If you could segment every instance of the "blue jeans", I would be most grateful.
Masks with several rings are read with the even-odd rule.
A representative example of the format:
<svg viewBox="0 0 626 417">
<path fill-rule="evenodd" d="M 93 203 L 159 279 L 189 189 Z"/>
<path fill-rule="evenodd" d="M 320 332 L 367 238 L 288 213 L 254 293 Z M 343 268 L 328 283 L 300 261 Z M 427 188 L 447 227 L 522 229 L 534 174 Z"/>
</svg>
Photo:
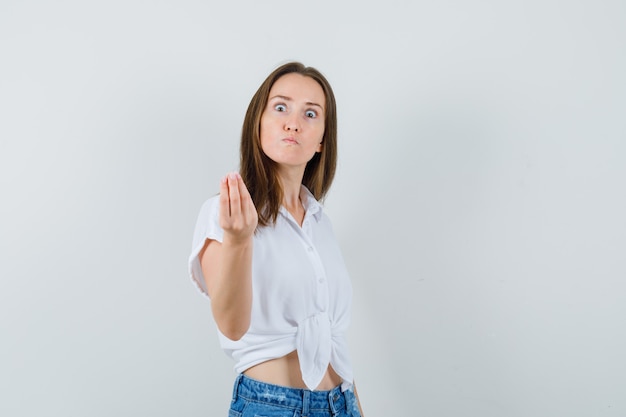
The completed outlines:
<svg viewBox="0 0 626 417">
<path fill-rule="evenodd" d="M 328 391 L 312 391 L 305 389 L 292 388 L 264 383 L 250 378 L 240 374 L 234 383 L 233 396 L 228 417 L 361 417 L 355 395 L 351 389 L 342 392 L 340 386 Z"/>
</svg>

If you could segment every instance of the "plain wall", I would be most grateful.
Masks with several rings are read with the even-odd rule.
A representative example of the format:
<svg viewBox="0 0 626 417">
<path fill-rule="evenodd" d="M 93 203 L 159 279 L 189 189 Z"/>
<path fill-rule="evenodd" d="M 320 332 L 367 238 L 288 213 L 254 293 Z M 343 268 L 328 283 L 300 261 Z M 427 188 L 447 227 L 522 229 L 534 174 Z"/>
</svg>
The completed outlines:
<svg viewBox="0 0 626 417">
<path fill-rule="evenodd" d="M 203 201 L 217 192 L 220 176 L 237 168 L 239 132 L 247 104 L 263 78 L 279 64 L 296 59 L 320 69 L 333 84 L 339 105 L 340 161 L 337 178 L 326 204 L 353 280 L 355 299 L 350 340 L 357 384 L 367 416 L 626 416 L 626 46 L 626 3 L 617 0 L 531 1 L 352 2 L 76 1 L 2 1 L 0 16 L 0 416 L 225 416 L 235 375 L 232 362 L 220 351 L 208 301 L 196 291 L 186 271 L 195 217 Z"/>
</svg>

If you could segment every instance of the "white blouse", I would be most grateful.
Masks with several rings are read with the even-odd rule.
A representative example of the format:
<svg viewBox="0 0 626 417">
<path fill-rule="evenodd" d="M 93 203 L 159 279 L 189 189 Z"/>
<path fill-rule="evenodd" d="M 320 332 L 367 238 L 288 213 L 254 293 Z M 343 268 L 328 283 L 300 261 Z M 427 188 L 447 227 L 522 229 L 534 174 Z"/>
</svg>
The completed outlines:
<svg viewBox="0 0 626 417">
<path fill-rule="evenodd" d="M 322 207 L 308 190 L 302 185 L 300 195 L 306 213 L 301 227 L 284 207 L 281 208 L 275 225 L 259 228 L 253 238 L 252 280 L 253 294 L 251 324 L 246 334 L 238 341 L 231 340 L 218 331 L 220 345 L 227 354 L 235 360 L 235 372 L 240 373 L 257 364 L 280 357 L 297 350 L 304 383 L 311 391 L 320 384 L 329 364 L 343 380 L 342 389 L 347 389 L 353 384 L 353 374 L 348 351 L 346 333 L 349 325 L 352 294 L 350 279 L 328 217 L 322 211 Z M 201 290 L 208 295 L 200 263 L 199 254 L 207 239 L 223 241 L 223 230 L 219 225 L 219 196 L 214 196 L 205 202 L 200 211 L 195 230 L 189 264 L 189 270 L 192 278 Z"/>
</svg>

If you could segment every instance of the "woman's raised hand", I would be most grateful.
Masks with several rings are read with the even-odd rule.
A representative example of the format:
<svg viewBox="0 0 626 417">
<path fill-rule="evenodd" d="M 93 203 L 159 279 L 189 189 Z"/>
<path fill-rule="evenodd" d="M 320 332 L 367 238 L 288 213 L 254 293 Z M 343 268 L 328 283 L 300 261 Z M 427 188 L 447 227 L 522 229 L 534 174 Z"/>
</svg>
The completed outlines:
<svg viewBox="0 0 626 417">
<path fill-rule="evenodd" d="M 224 239 L 229 240 L 233 243 L 242 243 L 248 239 L 253 235 L 258 223 L 258 215 L 250 194 L 239 173 L 231 173 L 221 179 L 220 188 L 220 203 L 219 222 L 225 234 Z"/>
</svg>

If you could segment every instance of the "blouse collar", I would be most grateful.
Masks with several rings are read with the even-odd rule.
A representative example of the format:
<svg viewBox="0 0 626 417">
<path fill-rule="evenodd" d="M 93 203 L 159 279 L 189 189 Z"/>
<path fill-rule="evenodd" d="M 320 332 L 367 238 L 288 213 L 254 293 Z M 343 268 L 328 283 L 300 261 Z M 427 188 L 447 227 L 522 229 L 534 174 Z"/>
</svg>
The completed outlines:
<svg viewBox="0 0 626 417">
<path fill-rule="evenodd" d="M 322 205 L 318 202 L 310 191 L 303 185 L 301 185 L 300 194 L 300 198 L 302 203 L 305 210 L 305 217 L 313 217 L 316 221 L 320 221 L 322 217 Z M 288 217 L 288 212 L 282 205 L 278 211 L 285 216 Z"/>
</svg>

